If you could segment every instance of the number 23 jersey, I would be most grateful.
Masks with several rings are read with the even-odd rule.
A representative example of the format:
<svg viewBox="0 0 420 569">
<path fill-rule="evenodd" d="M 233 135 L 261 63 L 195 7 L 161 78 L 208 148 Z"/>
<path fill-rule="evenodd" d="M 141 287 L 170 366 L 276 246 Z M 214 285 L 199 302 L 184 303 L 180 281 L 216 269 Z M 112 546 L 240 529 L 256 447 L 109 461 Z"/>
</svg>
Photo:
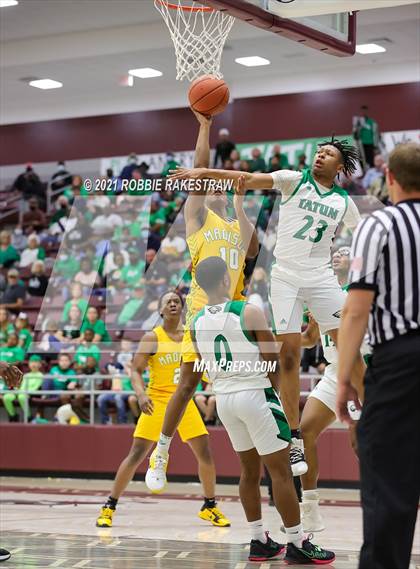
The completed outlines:
<svg viewBox="0 0 420 569">
<path fill-rule="evenodd" d="M 277 268 L 284 273 L 285 278 L 304 278 L 306 286 L 324 281 L 327 274 L 333 274 L 330 264 L 330 250 L 338 225 L 342 222 L 350 229 L 355 229 L 361 218 L 356 206 L 345 190 L 335 185 L 331 188 L 326 188 L 316 183 L 310 171 L 297 172 L 288 170 L 281 170 L 272 173 L 273 187 L 281 191 L 283 196 L 279 200 L 279 218 L 276 243 L 274 252 Z"/>
</svg>

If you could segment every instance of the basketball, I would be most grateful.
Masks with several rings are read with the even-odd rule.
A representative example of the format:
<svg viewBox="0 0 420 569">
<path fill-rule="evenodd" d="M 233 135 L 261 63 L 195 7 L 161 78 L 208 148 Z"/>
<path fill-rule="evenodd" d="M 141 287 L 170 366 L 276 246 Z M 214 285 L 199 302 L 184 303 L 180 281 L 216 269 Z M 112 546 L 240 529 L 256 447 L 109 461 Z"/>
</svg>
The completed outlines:
<svg viewBox="0 0 420 569">
<path fill-rule="evenodd" d="M 207 116 L 212 116 L 223 112 L 229 101 L 229 88 L 223 79 L 216 79 L 214 76 L 208 75 L 200 76 L 191 84 L 188 95 L 191 108 L 200 113 Z"/>
</svg>

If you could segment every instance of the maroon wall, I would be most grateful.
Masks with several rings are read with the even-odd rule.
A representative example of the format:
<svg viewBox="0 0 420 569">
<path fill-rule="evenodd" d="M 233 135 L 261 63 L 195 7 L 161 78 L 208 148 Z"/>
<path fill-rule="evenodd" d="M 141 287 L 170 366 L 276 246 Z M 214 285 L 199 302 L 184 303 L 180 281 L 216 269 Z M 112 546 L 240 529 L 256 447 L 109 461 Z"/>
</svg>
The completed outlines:
<svg viewBox="0 0 420 569">
<path fill-rule="evenodd" d="M 382 131 L 406 130 L 420 128 L 420 83 L 403 84 L 344 89 L 242 99 L 235 100 L 227 109 L 223 115 L 216 118 L 212 137 L 222 125 L 229 128 L 236 143 L 322 136 L 332 133 L 345 134 L 350 132 L 352 115 L 357 114 L 362 103 L 369 105 L 372 115 L 378 122 Z M 0 128 L 1 146 L 0 165 L 21 163 L 93 158 L 127 154 L 133 151 L 140 153 L 162 152 L 168 150 L 187 150 L 193 148 L 197 130 L 196 122 L 187 108 L 122 114 L 9 125 Z"/>
<path fill-rule="evenodd" d="M 121 461 L 126 455 L 130 447 L 133 427 L 125 426 L 77 426 L 0 424 L 0 470 L 37 471 L 44 472 L 115 473 Z M 331 429 L 321 436 L 319 447 L 320 477 L 321 481 L 355 481 L 359 479 L 358 464 L 349 444 L 347 431 Z M 210 439 L 219 477 L 239 477 L 239 463 L 224 428 L 211 428 Z M 197 471 L 196 464 L 190 449 L 176 437 L 172 446 L 169 474 L 196 476 Z M 138 471 L 144 473 L 148 463 L 144 462 Z"/>
</svg>

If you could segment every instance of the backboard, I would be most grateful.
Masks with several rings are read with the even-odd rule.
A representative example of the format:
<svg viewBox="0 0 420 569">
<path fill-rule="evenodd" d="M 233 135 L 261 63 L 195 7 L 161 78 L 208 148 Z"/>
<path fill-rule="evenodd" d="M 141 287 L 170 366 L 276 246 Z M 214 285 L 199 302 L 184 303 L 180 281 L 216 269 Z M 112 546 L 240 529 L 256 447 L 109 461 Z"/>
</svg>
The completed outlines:
<svg viewBox="0 0 420 569">
<path fill-rule="evenodd" d="M 360 10 L 386 8 L 418 3 L 420 0 L 200 0 L 205 4 L 219 10 L 226 11 L 233 16 L 250 24 L 331 55 L 342 57 L 354 55 L 356 46 L 356 12 Z"/>
</svg>

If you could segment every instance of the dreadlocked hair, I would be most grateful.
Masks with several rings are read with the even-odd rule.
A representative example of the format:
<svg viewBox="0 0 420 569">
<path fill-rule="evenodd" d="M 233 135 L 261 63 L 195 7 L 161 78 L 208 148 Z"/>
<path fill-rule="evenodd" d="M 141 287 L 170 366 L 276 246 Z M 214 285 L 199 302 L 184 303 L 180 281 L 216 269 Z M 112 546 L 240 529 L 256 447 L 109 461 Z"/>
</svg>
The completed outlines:
<svg viewBox="0 0 420 569">
<path fill-rule="evenodd" d="M 334 134 L 330 141 L 325 141 L 319 144 L 318 147 L 329 146 L 334 146 L 340 153 L 342 157 L 343 165 L 343 171 L 346 176 L 353 174 L 356 170 L 360 161 L 360 155 L 356 147 L 354 146 L 346 139 L 341 140 L 335 139 Z"/>
</svg>

